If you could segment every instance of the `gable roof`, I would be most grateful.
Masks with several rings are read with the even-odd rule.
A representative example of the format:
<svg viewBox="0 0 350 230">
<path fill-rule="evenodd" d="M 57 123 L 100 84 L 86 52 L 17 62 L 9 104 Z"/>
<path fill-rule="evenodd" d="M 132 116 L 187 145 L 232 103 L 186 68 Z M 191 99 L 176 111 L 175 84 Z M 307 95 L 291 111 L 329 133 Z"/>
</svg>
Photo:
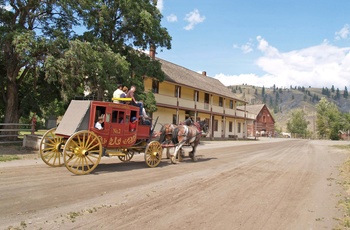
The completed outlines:
<svg viewBox="0 0 350 230">
<path fill-rule="evenodd" d="M 246 105 L 246 111 L 250 113 L 255 114 L 257 117 L 260 112 L 261 112 L 264 107 L 266 107 L 267 111 L 270 113 L 271 117 L 273 120 L 274 121 L 275 121 L 273 116 L 272 115 L 270 111 L 266 105 L 267 104 L 257 104 L 255 105 Z M 244 110 L 244 106 L 237 106 L 237 109 Z"/>
<path fill-rule="evenodd" d="M 232 92 L 218 80 L 214 78 L 195 72 L 186 68 L 164 60 L 159 58 L 156 58 L 161 64 L 163 72 L 165 73 L 165 81 L 172 82 L 181 85 L 188 86 L 192 88 L 211 93 L 228 98 L 235 99 L 233 100 L 244 102 L 243 100 L 236 98 Z"/>
</svg>

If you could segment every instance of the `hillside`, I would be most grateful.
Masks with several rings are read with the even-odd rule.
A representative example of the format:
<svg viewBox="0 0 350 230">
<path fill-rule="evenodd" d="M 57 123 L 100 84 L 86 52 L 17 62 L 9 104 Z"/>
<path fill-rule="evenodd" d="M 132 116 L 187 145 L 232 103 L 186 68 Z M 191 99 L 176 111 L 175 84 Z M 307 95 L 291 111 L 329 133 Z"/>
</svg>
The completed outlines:
<svg viewBox="0 0 350 230">
<path fill-rule="evenodd" d="M 298 109 L 303 109 L 307 115 L 306 119 L 310 122 L 308 128 L 311 132 L 315 133 L 316 109 L 316 105 L 321 98 L 325 97 L 330 101 L 336 104 L 341 112 L 350 112 L 350 96 L 344 99 L 344 90 L 335 90 L 333 86 L 329 89 L 325 87 L 323 89 L 319 88 L 306 88 L 302 87 L 280 88 L 267 88 L 248 85 L 235 85 L 228 87 L 234 94 L 237 98 L 242 99 L 248 102 L 248 104 L 266 104 L 275 118 L 276 124 L 275 126 L 277 130 L 286 131 L 287 123 L 291 116 L 292 112 Z M 348 94 L 346 89 L 345 94 Z"/>
</svg>

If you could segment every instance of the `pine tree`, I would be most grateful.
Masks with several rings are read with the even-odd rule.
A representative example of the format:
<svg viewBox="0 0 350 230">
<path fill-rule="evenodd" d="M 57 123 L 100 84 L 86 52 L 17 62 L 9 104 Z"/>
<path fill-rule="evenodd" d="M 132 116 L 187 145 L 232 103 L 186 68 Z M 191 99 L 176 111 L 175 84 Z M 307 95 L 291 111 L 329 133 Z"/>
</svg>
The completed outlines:
<svg viewBox="0 0 350 230">
<path fill-rule="evenodd" d="M 345 85 L 344 93 L 343 94 L 344 98 L 348 98 L 348 91 L 346 86 Z"/>
</svg>

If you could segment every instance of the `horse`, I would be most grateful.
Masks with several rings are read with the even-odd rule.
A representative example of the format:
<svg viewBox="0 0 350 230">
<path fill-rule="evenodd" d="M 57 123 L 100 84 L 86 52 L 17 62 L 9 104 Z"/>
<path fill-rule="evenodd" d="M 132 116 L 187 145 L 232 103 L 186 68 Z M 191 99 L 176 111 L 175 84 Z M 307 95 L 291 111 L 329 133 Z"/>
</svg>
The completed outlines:
<svg viewBox="0 0 350 230">
<path fill-rule="evenodd" d="M 160 133 L 159 142 L 159 143 L 167 145 L 172 145 L 172 136 L 175 129 L 178 125 L 167 123 L 169 124 L 164 124 L 159 132 Z M 190 117 L 185 120 L 186 121 L 180 122 L 179 126 L 180 125 L 185 125 L 189 126 L 193 124 L 193 120 Z M 167 157 L 169 160 L 170 156 L 169 149 L 167 146 Z M 184 154 L 184 152 L 181 148 L 181 154 L 179 155 L 183 156 Z"/>
<path fill-rule="evenodd" d="M 205 120 L 197 122 L 196 122 L 192 125 L 189 126 L 185 125 L 180 125 L 175 128 L 172 135 L 172 142 L 176 145 L 174 153 L 170 158 L 172 163 L 175 164 L 176 162 L 178 150 L 179 151 L 185 143 L 192 147 L 192 151 L 189 152 L 189 156 L 192 160 L 193 161 L 197 161 L 197 159 L 195 155 L 196 151 L 196 149 L 200 141 L 201 136 L 203 133 L 207 133 L 209 129 L 208 125 Z"/>
</svg>

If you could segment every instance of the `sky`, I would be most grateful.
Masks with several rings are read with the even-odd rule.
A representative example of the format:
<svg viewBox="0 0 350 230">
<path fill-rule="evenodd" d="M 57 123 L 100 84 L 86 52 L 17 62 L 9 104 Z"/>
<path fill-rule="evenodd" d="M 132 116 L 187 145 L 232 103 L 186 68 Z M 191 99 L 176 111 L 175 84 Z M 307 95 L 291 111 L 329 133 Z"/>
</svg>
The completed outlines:
<svg viewBox="0 0 350 230">
<path fill-rule="evenodd" d="M 321 88 L 333 86 L 343 91 L 345 87 L 350 88 L 350 0 L 223 0 L 158 0 L 158 8 L 163 15 L 162 26 L 166 28 L 172 38 L 172 46 L 170 50 L 158 48 L 156 56 L 199 73 L 206 71 L 208 76 L 219 79 L 225 86 L 243 84 L 270 87 L 274 85 L 280 87 L 300 86 Z"/>
</svg>

